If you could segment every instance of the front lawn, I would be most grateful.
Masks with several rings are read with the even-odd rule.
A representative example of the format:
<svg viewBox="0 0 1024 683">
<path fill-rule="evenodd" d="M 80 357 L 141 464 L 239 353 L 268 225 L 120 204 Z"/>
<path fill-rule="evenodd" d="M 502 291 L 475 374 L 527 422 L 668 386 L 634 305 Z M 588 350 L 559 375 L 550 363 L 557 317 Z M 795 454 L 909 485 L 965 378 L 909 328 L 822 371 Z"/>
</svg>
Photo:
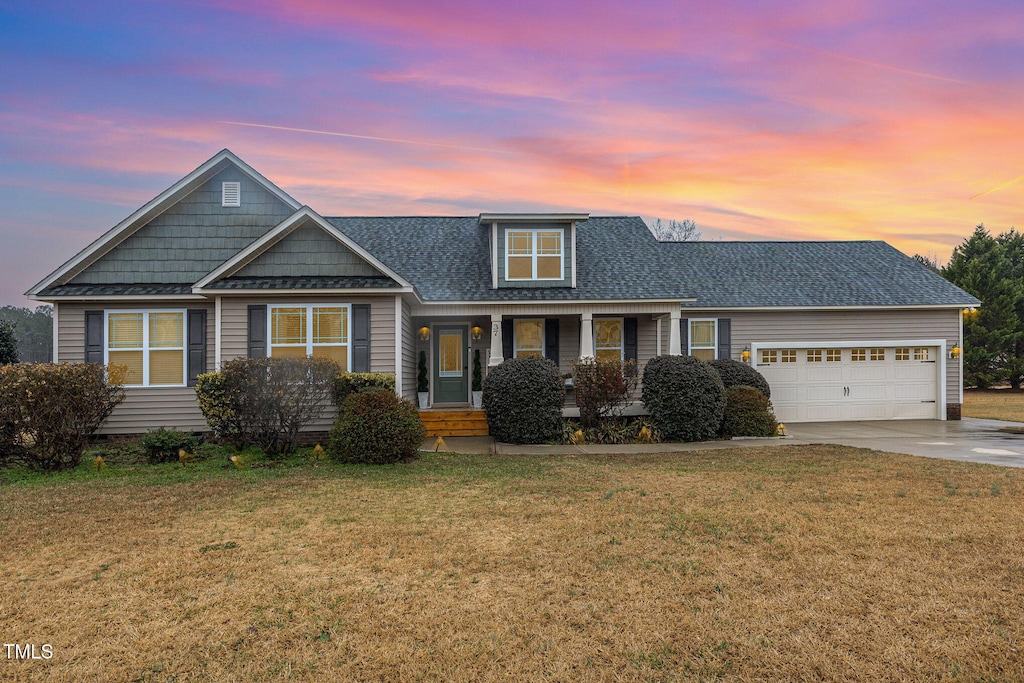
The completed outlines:
<svg viewBox="0 0 1024 683">
<path fill-rule="evenodd" d="M 173 464 L 128 477 L 111 470 L 0 484 L 0 520 L 4 534 L 0 566 L 0 630 L 5 642 L 53 646 L 52 660 L 0 661 L 0 680 L 54 681 L 286 680 L 585 681 L 904 679 L 1021 680 L 1024 676 L 1024 471 L 836 447 L 786 446 L 634 456 L 467 456 L 433 453 L 412 464 L 378 467 L 324 465 L 237 470 L 212 468 L 196 475 Z"/>
<path fill-rule="evenodd" d="M 962 416 L 971 417 L 1024 422 L 1024 392 L 1008 389 L 994 389 L 984 390 L 972 389 L 964 391 L 964 402 L 962 408 Z"/>
</svg>

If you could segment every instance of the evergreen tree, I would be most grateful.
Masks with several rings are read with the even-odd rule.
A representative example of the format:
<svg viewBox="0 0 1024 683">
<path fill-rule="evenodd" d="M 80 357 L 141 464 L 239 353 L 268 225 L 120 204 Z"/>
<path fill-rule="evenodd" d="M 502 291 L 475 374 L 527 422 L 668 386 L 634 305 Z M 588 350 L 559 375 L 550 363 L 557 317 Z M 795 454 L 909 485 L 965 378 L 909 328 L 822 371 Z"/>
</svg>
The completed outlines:
<svg viewBox="0 0 1024 683">
<path fill-rule="evenodd" d="M 14 332 L 15 328 L 14 323 L 0 321 L 0 366 L 19 362 L 18 350 Z"/>
</svg>

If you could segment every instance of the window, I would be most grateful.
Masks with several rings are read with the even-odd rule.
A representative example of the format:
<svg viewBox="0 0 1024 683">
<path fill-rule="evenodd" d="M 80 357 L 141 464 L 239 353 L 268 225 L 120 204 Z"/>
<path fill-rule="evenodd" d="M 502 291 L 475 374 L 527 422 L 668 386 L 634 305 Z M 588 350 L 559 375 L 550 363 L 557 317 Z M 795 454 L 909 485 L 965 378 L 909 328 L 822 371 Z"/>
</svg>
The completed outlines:
<svg viewBox="0 0 1024 683">
<path fill-rule="evenodd" d="M 861 362 L 866 361 L 867 355 L 867 350 L 863 348 L 859 348 L 857 349 L 852 349 L 851 353 L 852 355 L 852 361 L 857 362 Z"/>
<path fill-rule="evenodd" d="M 796 350 L 793 349 L 781 350 L 781 363 L 795 363 L 796 361 L 797 354 Z"/>
<path fill-rule="evenodd" d="M 775 350 L 762 350 L 760 353 L 761 358 L 760 362 L 763 364 L 778 363 L 778 352 Z"/>
<path fill-rule="evenodd" d="M 349 305 L 301 305 L 297 306 L 269 306 L 269 353 L 271 357 L 327 358 L 336 362 L 342 369 L 349 370 Z"/>
<path fill-rule="evenodd" d="M 895 361 L 910 361 L 910 348 L 895 348 Z"/>
<path fill-rule="evenodd" d="M 842 354 L 841 349 L 826 349 L 826 362 L 841 362 L 842 358 Z"/>
<path fill-rule="evenodd" d="M 128 311 L 107 313 L 106 364 L 126 367 L 125 385 L 130 386 L 181 386 L 186 385 L 184 341 L 184 311 Z"/>
<path fill-rule="evenodd" d="M 544 357 L 544 333 L 545 327 L 543 319 L 534 319 L 522 320 L 516 319 L 514 325 L 514 357 Z"/>
<path fill-rule="evenodd" d="M 823 352 L 821 349 L 809 349 L 806 353 L 806 361 L 809 363 L 818 363 L 822 362 Z"/>
<path fill-rule="evenodd" d="M 885 348 L 870 348 L 870 361 L 885 361 Z"/>
<path fill-rule="evenodd" d="M 597 318 L 593 320 L 595 339 L 595 354 L 597 358 L 623 360 L 623 319 Z"/>
<path fill-rule="evenodd" d="M 563 230 L 511 229 L 505 231 L 506 257 L 505 280 L 559 280 L 563 278 Z"/>
<path fill-rule="evenodd" d="M 235 181 L 231 182 L 222 182 L 222 207 L 240 207 L 240 182 Z"/>
<path fill-rule="evenodd" d="M 930 358 L 929 348 L 925 347 L 918 347 L 914 349 L 914 361 L 928 361 Z"/>
<path fill-rule="evenodd" d="M 716 359 L 717 353 L 717 319 L 690 319 L 689 324 L 689 355 L 705 361 L 712 361 Z"/>
</svg>

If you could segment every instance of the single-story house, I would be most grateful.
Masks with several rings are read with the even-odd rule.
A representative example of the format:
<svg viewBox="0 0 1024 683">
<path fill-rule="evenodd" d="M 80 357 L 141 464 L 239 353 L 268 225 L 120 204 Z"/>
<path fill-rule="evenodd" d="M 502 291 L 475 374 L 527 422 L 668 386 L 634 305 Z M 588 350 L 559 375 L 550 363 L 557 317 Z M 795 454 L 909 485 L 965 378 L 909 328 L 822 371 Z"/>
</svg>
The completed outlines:
<svg viewBox="0 0 1024 683">
<path fill-rule="evenodd" d="M 958 418 L 962 396 L 962 309 L 980 302 L 887 244 L 876 241 L 754 242 L 657 242 L 640 217 L 591 216 L 586 213 L 483 213 L 477 216 L 325 217 L 294 199 L 231 152 L 224 149 L 117 225 L 26 292 L 30 298 L 54 304 L 54 361 L 116 363 L 130 368 L 128 396 L 104 426 L 107 434 L 137 433 L 160 425 L 193 431 L 206 428 L 192 389 L 197 376 L 235 357 L 312 355 L 332 358 L 348 370 L 395 373 L 399 393 L 415 401 L 418 357 L 423 350 L 429 359 L 429 400 L 432 407 L 468 407 L 473 352 L 478 350 L 488 368 L 512 356 L 544 355 L 567 373 L 577 356 L 607 356 L 644 362 L 658 354 L 690 354 L 702 359 L 731 358 L 752 364 L 770 380 L 776 412 L 783 421 Z"/>
</svg>

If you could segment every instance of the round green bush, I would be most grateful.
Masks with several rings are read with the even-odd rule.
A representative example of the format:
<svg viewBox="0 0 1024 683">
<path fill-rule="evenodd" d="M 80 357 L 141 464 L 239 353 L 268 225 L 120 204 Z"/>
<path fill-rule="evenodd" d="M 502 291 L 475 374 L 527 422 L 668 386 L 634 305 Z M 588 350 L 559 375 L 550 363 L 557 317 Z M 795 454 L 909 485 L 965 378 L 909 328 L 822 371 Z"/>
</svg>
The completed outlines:
<svg viewBox="0 0 1024 683">
<path fill-rule="evenodd" d="M 375 464 L 389 464 L 413 458 L 427 434 L 414 404 L 397 396 L 394 392 L 378 388 L 368 388 L 348 395 L 342 403 L 329 438 L 328 453 L 335 461 L 346 463 Z"/>
<path fill-rule="evenodd" d="M 725 403 L 725 388 L 718 374 L 706 363 L 690 356 L 665 355 L 653 358 L 646 364 L 643 375 L 642 399 L 663 439 L 667 441 L 694 441 L 710 439 L 717 435 L 722 420 Z"/>
<path fill-rule="evenodd" d="M 774 435 L 778 424 L 768 398 L 757 388 L 746 386 L 734 386 L 728 388 L 725 393 L 726 404 L 721 427 L 721 434 L 728 437 L 741 436 L 766 437 Z"/>
<path fill-rule="evenodd" d="M 758 390 L 766 397 L 770 399 L 771 395 L 770 387 L 766 379 L 754 368 L 744 363 L 729 359 L 720 359 L 710 362 L 711 366 L 719 375 L 725 387 L 742 386 L 752 387 Z"/>
<path fill-rule="evenodd" d="M 483 404 L 491 437 L 503 443 L 532 444 L 556 441 L 561 437 L 562 427 L 561 415 L 565 392 L 564 382 L 558 369 L 550 360 L 537 357 L 525 357 L 507 360 L 490 370 L 483 384 Z"/>
</svg>

